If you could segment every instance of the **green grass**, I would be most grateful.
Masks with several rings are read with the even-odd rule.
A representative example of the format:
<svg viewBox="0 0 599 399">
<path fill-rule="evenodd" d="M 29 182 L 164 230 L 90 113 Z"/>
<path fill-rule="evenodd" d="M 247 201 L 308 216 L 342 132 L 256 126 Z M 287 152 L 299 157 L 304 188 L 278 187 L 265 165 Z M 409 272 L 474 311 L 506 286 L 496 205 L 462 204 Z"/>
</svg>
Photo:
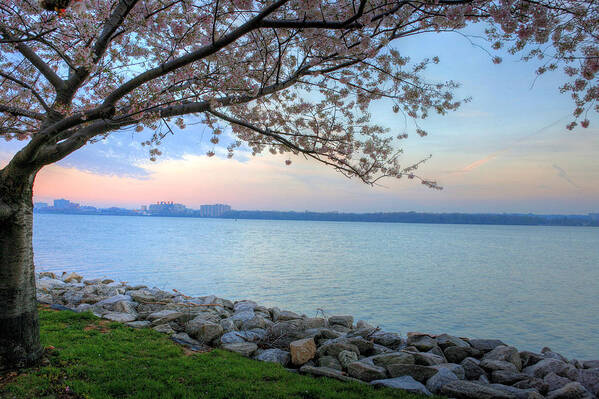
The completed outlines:
<svg viewBox="0 0 599 399">
<path fill-rule="evenodd" d="M 118 323 L 107 323 L 88 313 L 56 312 L 40 308 L 41 331 L 43 344 L 47 347 L 54 346 L 48 352 L 44 366 L 23 370 L 17 375 L 5 375 L 0 381 L 0 398 L 215 398 L 296 398 L 300 399 L 323 398 L 367 398 L 371 399 L 388 398 L 418 398 L 422 397 L 390 389 L 374 389 L 366 384 L 346 383 L 326 378 L 314 378 L 289 372 L 278 365 L 250 360 L 235 354 L 219 350 L 206 353 L 189 354 L 164 335 L 149 329 L 135 330 Z"/>
</svg>

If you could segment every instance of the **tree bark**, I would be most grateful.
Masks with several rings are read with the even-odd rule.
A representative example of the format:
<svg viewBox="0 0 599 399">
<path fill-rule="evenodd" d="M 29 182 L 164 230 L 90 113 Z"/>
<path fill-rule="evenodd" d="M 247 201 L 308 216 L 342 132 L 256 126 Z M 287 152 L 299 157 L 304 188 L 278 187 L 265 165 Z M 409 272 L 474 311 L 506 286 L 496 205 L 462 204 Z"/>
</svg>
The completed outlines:
<svg viewBox="0 0 599 399">
<path fill-rule="evenodd" d="M 32 243 L 33 203 L 32 199 L 33 183 L 37 170 L 32 168 L 20 169 L 10 164 L 0 171 L 0 370 L 25 367 L 34 363 L 41 357 L 43 350 L 40 341 L 35 282 L 35 274 Z"/>
</svg>

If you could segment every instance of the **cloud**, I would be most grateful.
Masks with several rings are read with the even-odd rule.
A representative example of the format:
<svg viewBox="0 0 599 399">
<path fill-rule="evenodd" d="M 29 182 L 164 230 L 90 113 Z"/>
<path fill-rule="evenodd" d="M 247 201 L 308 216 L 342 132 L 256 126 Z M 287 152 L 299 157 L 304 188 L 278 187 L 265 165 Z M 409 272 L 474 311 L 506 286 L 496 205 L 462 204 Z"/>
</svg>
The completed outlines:
<svg viewBox="0 0 599 399">
<path fill-rule="evenodd" d="M 555 164 L 552 164 L 553 168 L 558 172 L 557 176 L 563 179 L 573 186 L 579 189 L 580 189 L 580 186 L 575 183 L 568 175 L 564 169 L 563 169 L 559 166 Z"/>
</svg>

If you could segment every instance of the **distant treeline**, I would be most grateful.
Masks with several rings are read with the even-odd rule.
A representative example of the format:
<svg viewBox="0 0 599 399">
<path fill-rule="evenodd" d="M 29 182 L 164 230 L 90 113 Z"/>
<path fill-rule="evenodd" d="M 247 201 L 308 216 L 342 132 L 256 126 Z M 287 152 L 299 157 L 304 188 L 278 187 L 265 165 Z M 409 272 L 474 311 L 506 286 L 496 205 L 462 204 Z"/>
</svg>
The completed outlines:
<svg viewBox="0 0 599 399">
<path fill-rule="evenodd" d="M 580 226 L 599 226 L 599 220 L 589 215 L 555 215 L 511 214 L 477 214 L 455 213 L 428 213 L 406 212 L 378 213 L 334 213 L 306 212 L 258 211 L 250 211 L 234 210 L 223 214 L 222 218 L 237 219 L 291 220 L 326 221 L 410 223 L 455 224 L 517 225 Z"/>
</svg>

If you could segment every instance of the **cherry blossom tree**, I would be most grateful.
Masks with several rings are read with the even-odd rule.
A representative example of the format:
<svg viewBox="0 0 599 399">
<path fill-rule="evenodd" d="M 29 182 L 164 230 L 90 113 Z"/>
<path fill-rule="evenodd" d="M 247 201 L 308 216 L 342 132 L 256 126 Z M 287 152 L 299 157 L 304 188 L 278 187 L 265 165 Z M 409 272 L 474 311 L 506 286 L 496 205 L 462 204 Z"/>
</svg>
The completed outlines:
<svg viewBox="0 0 599 399">
<path fill-rule="evenodd" d="M 574 102 L 571 130 L 578 124 L 588 127 L 587 111 L 597 110 L 599 58 L 597 23 L 599 15 L 597 1 L 567 0 L 41 0 L 0 1 L 0 136 L 7 140 L 22 140 L 27 142 L 0 172 L 0 301 L 0 367 L 20 367 L 36 361 L 41 353 L 36 305 L 32 243 L 32 194 L 35 175 L 46 165 L 57 162 L 88 143 L 99 140 L 116 131 L 151 129 L 155 134 L 146 142 L 151 160 L 160 155 L 159 145 L 172 126 L 185 127 L 186 117 L 192 115 L 212 130 L 211 142 L 217 145 L 227 127 L 235 139 L 227 148 L 230 156 L 243 144 L 257 154 L 262 152 L 299 154 L 325 164 L 350 177 L 373 183 L 383 177 L 415 179 L 430 187 L 438 188 L 435 182 L 420 178 L 416 173 L 417 164 L 401 165 L 398 141 L 408 136 L 406 131 L 394 136 L 388 128 L 372 123 L 369 110 L 372 103 L 380 100 L 413 122 L 415 134 L 427 135 L 417 122 L 432 113 L 444 114 L 458 108 L 462 102 L 453 95 L 456 82 L 428 82 L 422 75 L 428 65 L 439 61 L 436 57 L 414 62 L 393 43 L 413 35 L 457 31 L 472 23 L 485 24 L 489 47 L 521 54 L 524 59 L 540 59 L 544 64 L 536 73 L 563 68 L 569 81 L 560 90 L 571 95 Z"/>
</svg>

